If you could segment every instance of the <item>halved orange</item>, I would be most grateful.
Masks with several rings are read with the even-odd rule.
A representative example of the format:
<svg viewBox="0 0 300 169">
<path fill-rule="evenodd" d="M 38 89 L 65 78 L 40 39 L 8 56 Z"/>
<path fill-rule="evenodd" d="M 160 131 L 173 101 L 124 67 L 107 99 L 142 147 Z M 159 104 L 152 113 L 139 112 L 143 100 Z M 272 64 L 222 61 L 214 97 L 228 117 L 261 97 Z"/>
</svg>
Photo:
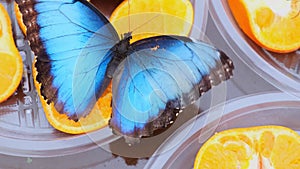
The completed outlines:
<svg viewBox="0 0 300 169">
<path fill-rule="evenodd" d="M 45 98 L 40 94 L 40 90 L 41 84 L 36 80 L 36 76 L 38 73 L 35 67 L 33 66 L 33 73 L 34 83 L 41 101 L 46 117 L 49 123 L 56 129 L 66 133 L 73 134 L 78 134 L 85 133 L 99 129 L 104 127 L 108 125 L 108 122 L 111 116 L 111 102 L 112 96 L 111 87 L 107 88 L 103 95 L 102 96 L 97 102 L 91 112 L 85 117 L 80 118 L 77 122 L 68 118 L 67 114 L 62 114 L 58 112 L 55 108 L 53 103 L 47 104 L 47 101 L 43 99 Z M 33 65 L 36 63 L 34 61 Z"/>
<path fill-rule="evenodd" d="M 300 48 L 300 2 L 299 0 L 278 0 L 275 2 L 272 0 L 228 0 L 228 3 L 233 15 L 241 29 L 245 32 L 246 35 L 259 45 L 266 49 L 274 52 L 283 53 L 291 52 L 296 50 Z"/>
<path fill-rule="evenodd" d="M 199 169 L 300 169 L 300 136 L 295 131 L 285 127 L 279 126 L 259 126 L 257 127 L 231 129 L 218 133 L 213 136 L 202 146 L 197 155 L 194 164 L 194 168 Z"/>
<path fill-rule="evenodd" d="M 110 17 L 110 21 L 116 29 L 119 34 L 125 34 L 123 33 L 133 32 L 133 37 L 132 42 L 151 36 L 164 34 L 169 35 L 180 35 L 184 36 L 188 35 L 191 29 L 193 22 L 194 16 L 192 3 L 188 0 L 156 0 L 152 1 L 134 0 L 125 0 L 115 9 Z"/>
<path fill-rule="evenodd" d="M 2 102 L 8 99 L 15 91 L 19 85 L 22 78 L 23 68 L 23 64 L 21 55 L 20 55 L 18 50 L 15 45 L 12 32 L 11 22 L 8 14 L 4 7 L 0 3 L 0 102 Z"/>
</svg>

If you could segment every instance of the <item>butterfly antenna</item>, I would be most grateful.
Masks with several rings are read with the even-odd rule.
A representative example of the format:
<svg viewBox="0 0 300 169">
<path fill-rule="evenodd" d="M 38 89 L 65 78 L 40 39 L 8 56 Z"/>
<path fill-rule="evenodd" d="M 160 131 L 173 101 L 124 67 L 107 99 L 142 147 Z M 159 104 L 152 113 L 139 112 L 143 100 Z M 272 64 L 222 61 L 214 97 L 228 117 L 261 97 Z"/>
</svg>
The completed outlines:
<svg viewBox="0 0 300 169">
<path fill-rule="evenodd" d="M 128 2 L 128 24 L 129 22 L 128 29 L 130 33 L 131 31 L 131 27 L 130 14 L 130 0 L 128 0 L 127 4 Z"/>
<path fill-rule="evenodd" d="M 158 14 L 156 15 L 150 19 L 146 21 L 139 26 L 132 30 L 131 32 L 133 32 L 139 29 L 149 23 L 155 19 L 160 15 Z"/>
</svg>

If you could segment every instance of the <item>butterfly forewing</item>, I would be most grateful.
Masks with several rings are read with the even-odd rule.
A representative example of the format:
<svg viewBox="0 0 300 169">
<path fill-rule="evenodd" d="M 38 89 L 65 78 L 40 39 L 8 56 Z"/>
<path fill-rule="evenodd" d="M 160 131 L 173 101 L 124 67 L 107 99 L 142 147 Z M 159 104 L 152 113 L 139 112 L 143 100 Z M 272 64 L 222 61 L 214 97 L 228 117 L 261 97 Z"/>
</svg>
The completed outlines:
<svg viewBox="0 0 300 169">
<path fill-rule="evenodd" d="M 105 72 L 108 64 L 112 57 L 109 53 L 111 48 L 119 41 L 119 37 L 109 22 L 99 11 L 86 1 L 82 0 L 27 0 L 29 1 L 16 0 L 22 13 L 24 22 L 27 27 L 27 38 L 29 39 L 31 47 L 37 57 L 35 65 L 38 73 L 37 79 L 41 86 L 41 93 L 49 103 L 53 102 L 58 112 L 67 114 L 71 118 L 75 120 L 87 114 L 97 99 L 96 96 L 102 85 L 106 87 L 109 83 L 103 84 L 105 77 Z"/>
</svg>

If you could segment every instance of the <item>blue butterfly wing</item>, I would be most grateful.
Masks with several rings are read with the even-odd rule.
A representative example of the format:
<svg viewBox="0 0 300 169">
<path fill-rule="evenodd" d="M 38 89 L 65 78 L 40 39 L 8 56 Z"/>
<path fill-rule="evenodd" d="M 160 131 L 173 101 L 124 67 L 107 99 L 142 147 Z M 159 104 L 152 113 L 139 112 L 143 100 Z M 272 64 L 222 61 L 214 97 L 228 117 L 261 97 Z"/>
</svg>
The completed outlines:
<svg viewBox="0 0 300 169">
<path fill-rule="evenodd" d="M 186 37 L 172 36 L 159 36 L 142 40 L 132 44 L 129 55 L 120 65 L 114 74 L 113 83 L 113 111 L 110 125 L 116 133 L 120 133 L 124 135 L 135 137 L 148 136 L 152 134 L 154 130 L 165 127 L 174 120 L 181 109 L 197 100 L 202 94 L 213 86 L 231 77 L 233 68 L 232 62 L 224 53 L 205 43 L 201 42 L 195 42 Z"/>
<path fill-rule="evenodd" d="M 108 64 L 112 58 L 111 49 L 119 40 L 117 33 L 106 18 L 94 7 L 89 3 L 83 0 L 32 0 L 28 1 L 16 0 L 23 15 L 23 20 L 27 28 L 27 38 L 30 42 L 31 47 L 37 57 L 35 65 L 38 74 L 36 78 L 41 85 L 41 93 L 47 101 L 49 103 L 53 102 L 57 111 L 67 114 L 70 118 L 75 120 L 87 114 L 93 106 L 97 99 L 106 88 L 110 81 L 105 75 Z"/>
</svg>

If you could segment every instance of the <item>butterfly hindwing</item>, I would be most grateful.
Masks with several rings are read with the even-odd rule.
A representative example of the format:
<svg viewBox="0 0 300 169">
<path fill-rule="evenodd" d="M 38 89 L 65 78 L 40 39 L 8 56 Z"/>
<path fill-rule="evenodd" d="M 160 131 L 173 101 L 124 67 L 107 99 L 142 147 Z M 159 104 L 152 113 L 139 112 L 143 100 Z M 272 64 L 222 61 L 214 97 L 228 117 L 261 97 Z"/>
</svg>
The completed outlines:
<svg viewBox="0 0 300 169">
<path fill-rule="evenodd" d="M 135 137 L 148 136 L 152 134 L 154 130 L 166 126 L 172 122 L 175 117 L 174 113 L 192 103 L 201 96 L 203 92 L 209 90 L 212 85 L 216 85 L 222 81 L 228 79 L 232 74 L 233 65 L 230 59 L 223 53 L 213 47 L 202 42 L 195 42 L 186 37 L 172 36 L 157 36 L 139 41 L 132 44 L 129 52 L 129 56 L 122 62 L 116 71 L 113 80 L 113 112 L 110 124 L 115 131 L 125 135 Z"/>
<path fill-rule="evenodd" d="M 76 120 L 88 113 L 90 109 L 94 104 L 100 91 L 102 91 L 107 87 L 109 80 L 105 79 L 105 73 L 108 64 L 112 58 L 110 49 L 119 41 L 119 37 L 109 22 L 99 11 L 86 1 L 82 0 L 32 0 L 28 1 L 16 0 L 23 15 L 23 19 L 27 29 L 27 38 L 29 39 L 31 47 L 37 57 L 35 65 L 38 73 L 36 79 L 41 85 L 41 93 L 48 102 L 53 102 L 56 109 L 61 113 L 65 113 L 71 118 Z"/>
</svg>

